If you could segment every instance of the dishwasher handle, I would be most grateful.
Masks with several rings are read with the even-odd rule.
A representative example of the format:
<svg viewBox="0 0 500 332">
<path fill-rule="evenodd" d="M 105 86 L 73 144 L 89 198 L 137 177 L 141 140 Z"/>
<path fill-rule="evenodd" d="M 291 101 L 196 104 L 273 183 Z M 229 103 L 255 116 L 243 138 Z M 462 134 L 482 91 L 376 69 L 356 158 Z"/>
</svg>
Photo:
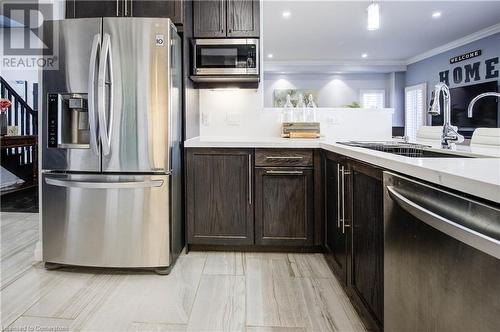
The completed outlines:
<svg viewBox="0 0 500 332">
<path fill-rule="evenodd" d="M 423 221 L 430 226 L 454 238 L 459 241 L 464 243 L 494 257 L 500 260 L 500 241 L 463 226 L 431 211 L 409 199 L 399 192 L 397 190 L 394 186 L 386 186 L 387 190 L 391 199 L 407 212 L 419 220 Z"/>
</svg>

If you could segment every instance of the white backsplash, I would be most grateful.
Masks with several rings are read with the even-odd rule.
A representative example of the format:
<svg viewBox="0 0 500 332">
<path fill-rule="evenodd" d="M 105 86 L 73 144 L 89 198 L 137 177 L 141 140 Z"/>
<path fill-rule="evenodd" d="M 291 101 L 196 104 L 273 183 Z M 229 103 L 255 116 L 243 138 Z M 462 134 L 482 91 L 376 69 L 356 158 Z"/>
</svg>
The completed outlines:
<svg viewBox="0 0 500 332">
<path fill-rule="evenodd" d="M 225 89 L 227 90 L 200 90 L 200 137 L 222 137 L 227 138 L 236 137 L 278 137 L 280 133 L 280 119 L 281 113 L 279 109 L 271 108 L 264 108 L 262 90 Z M 339 140 L 389 140 L 392 135 L 392 119 L 393 109 L 374 110 L 337 108 L 319 108 L 317 112 L 317 118 L 321 124 L 321 133 L 323 137 Z"/>
</svg>

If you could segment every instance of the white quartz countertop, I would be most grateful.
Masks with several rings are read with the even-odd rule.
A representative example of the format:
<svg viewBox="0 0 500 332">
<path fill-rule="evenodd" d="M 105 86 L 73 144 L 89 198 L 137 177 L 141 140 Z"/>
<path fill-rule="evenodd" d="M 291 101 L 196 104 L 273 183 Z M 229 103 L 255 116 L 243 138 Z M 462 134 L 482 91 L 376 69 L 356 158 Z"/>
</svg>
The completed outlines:
<svg viewBox="0 0 500 332">
<path fill-rule="evenodd" d="M 232 148 L 245 148 L 243 147 L 253 148 L 319 148 L 322 141 L 322 139 L 294 139 L 275 137 L 237 137 L 233 138 L 225 137 L 211 137 L 203 138 L 197 137 L 184 141 L 184 147 L 209 147 Z"/>
<path fill-rule="evenodd" d="M 479 148 L 467 146 L 458 146 L 452 151 L 442 149 L 436 146 L 430 149 L 434 151 L 458 154 L 458 158 L 412 158 L 363 148 L 346 146 L 329 139 L 287 139 L 274 137 L 264 138 L 217 138 L 213 137 L 207 138 L 196 138 L 185 141 L 184 147 L 243 148 L 320 148 L 366 162 L 380 167 L 466 193 L 492 201 L 500 203 L 500 148 Z M 460 156 L 473 156 L 477 158 L 460 158 Z"/>
</svg>

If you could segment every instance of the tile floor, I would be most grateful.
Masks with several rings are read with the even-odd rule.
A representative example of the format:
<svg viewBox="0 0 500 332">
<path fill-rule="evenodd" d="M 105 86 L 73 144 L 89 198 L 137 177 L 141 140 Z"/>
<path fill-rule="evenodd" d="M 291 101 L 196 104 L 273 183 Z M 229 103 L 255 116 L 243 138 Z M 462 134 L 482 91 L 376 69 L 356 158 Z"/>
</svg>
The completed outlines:
<svg viewBox="0 0 500 332">
<path fill-rule="evenodd" d="M 83 269 L 45 270 L 42 263 L 33 261 L 33 253 L 38 237 L 38 215 L 25 213 L 1 213 L 1 327 L 8 331 L 71 331 L 228 331 L 271 332 L 300 331 L 365 331 L 364 327 L 349 301 L 320 254 L 249 253 L 227 252 L 193 252 L 181 256 L 170 275 L 160 276 L 150 273 L 126 274 L 100 270 Z"/>
</svg>

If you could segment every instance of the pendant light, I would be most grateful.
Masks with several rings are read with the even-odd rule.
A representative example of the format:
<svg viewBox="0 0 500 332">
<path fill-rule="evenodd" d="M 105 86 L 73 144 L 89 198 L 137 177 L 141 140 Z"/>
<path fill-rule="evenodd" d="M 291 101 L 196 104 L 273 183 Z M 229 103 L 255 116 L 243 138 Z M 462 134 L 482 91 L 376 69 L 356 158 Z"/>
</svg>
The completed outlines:
<svg viewBox="0 0 500 332">
<path fill-rule="evenodd" d="M 376 3 L 372 0 L 372 3 L 368 6 L 367 11 L 368 15 L 367 16 L 367 28 L 369 31 L 378 30 L 380 27 L 380 11 L 379 4 Z"/>
</svg>

